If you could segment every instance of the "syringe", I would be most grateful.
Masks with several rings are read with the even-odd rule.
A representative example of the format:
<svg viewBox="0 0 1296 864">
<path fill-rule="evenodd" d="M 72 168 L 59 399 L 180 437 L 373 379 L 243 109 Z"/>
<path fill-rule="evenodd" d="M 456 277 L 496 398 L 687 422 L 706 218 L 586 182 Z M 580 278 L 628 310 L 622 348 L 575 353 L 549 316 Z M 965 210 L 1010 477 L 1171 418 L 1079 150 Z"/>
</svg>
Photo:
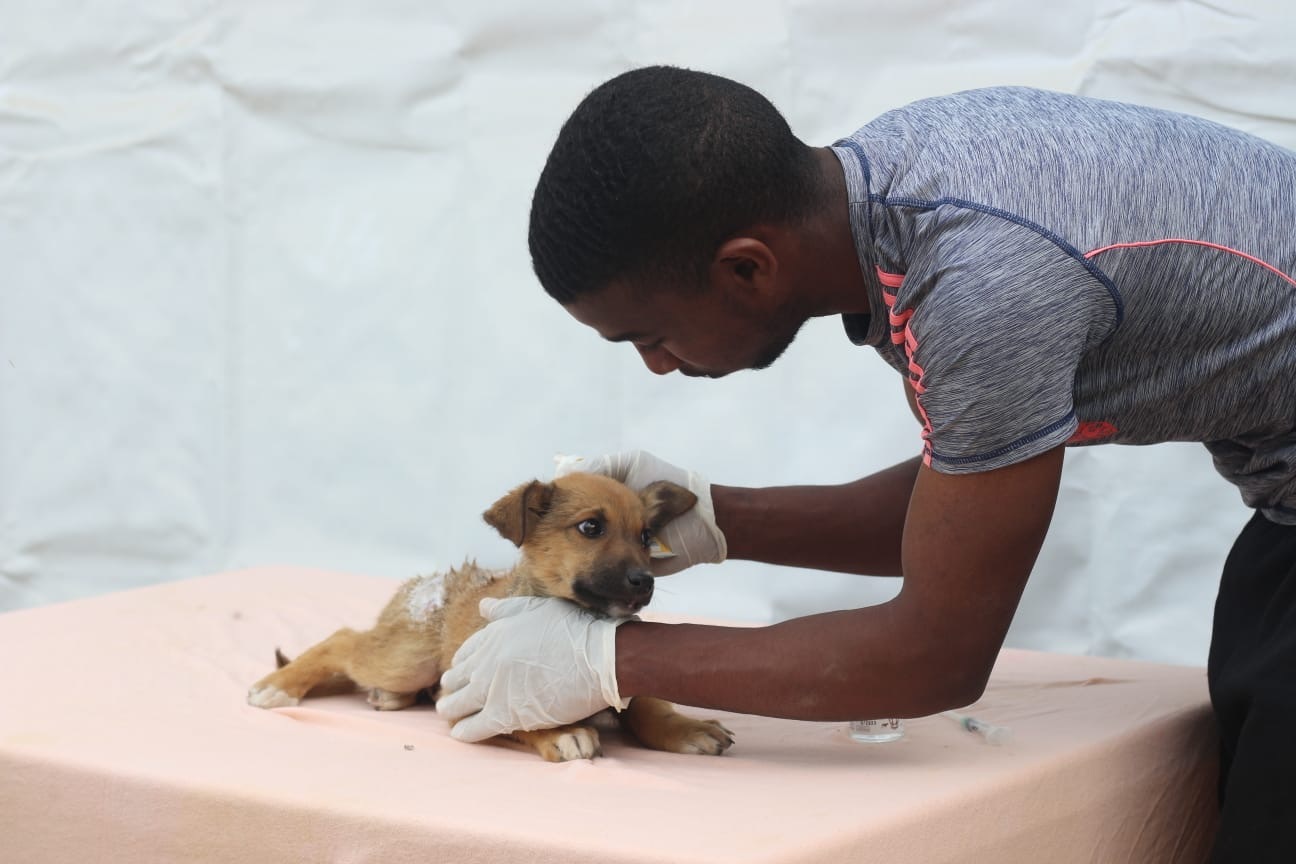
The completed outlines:
<svg viewBox="0 0 1296 864">
<path fill-rule="evenodd" d="M 987 743 L 998 745 L 1003 743 L 1010 737 L 1010 728 L 991 724 L 974 717 L 953 711 L 945 711 L 942 715 L 959 723 L 964 729 L 981 735 Z"/>
</svg>

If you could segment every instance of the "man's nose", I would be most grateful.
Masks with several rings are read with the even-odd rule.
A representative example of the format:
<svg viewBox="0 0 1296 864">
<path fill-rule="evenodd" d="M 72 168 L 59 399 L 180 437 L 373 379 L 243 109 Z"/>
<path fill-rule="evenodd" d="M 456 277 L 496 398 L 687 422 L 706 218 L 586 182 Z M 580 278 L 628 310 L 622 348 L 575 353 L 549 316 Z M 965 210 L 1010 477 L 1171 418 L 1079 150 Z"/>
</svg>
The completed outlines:
<svg viewBox="0 0 1296 864">
<path fill-rule="evenodd" d="M 660 347 L 645 348 L 636 346 L 646 367 L 655 374 L 664 375 L 679 369 L 681 364 L 680 360 L 668 351 Z"/>
</svg>

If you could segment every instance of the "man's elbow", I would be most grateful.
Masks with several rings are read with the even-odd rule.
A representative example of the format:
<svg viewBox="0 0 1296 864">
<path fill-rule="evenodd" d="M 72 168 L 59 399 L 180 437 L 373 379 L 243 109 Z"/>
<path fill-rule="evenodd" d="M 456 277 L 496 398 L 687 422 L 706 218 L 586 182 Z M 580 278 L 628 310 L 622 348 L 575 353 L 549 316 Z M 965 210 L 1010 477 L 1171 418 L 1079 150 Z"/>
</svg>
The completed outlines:
<svg viewBox="0 0 1296 864">
<path fill-rule="evenodd" d="M 986 690 L 997 653 L 991 656 L 966 656 L 955 658 L 945 655 L 926 658 L 912 680 L 927 682 L 913 695 L 916 703 L 911 712 L 913 716 L 925 716 L 964 707 L 980 699 Z"/>
<path fill-rule="evenodd" d="M 928 713 L 935 713 L 960 708 L 971 704 L 979 700 L 985 692 L 989 678 L 989 668 L 982 673 L 971 672 L 956 680 L 948 682 L 942 690 L 939 701 L 940 705 Z"/>
</svg>

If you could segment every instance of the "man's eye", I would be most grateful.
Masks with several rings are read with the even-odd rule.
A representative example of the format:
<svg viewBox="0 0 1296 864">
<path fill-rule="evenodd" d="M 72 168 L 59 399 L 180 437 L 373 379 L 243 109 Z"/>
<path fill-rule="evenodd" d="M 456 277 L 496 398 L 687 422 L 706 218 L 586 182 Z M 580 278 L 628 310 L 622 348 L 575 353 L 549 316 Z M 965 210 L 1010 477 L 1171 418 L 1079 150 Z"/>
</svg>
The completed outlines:
<svg viewBox="0 0 1296 864">
<path fill-rule="evenodd" d="M 642 544 L 645 548 L 649 548 L 651 546 L 653 539 L 653 535 L 651 531 L 646 528 L 641 534 L 641 540 Z"/>
<path fill-rule="evenodd" d="M 604 525 L 599 519 L 587 519 L 582 521 L 576 526 L 578 531 L 583 535 L 590 538 L 596 538 L 604 535 Z"/>
</svg>

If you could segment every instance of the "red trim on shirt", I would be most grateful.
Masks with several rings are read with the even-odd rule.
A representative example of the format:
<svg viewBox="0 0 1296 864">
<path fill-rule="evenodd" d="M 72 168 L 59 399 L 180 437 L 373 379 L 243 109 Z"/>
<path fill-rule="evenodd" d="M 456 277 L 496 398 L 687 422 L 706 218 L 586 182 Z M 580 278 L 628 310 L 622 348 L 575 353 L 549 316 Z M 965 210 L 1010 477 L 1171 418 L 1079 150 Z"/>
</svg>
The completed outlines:
<svg viewBox="0 0 1296 864">
<path fill-rule="evenodd" d="M 1116 426 L 1106 421 L 1083 421 L 1078 424 L 1076 431 L 1065 443 L 1072 444 L 1102 440 L 1116 434 L 1118 430 Z"/>
<path fill-rule="evenodd" d="M 1166 238 L 1155 240 L 1118 243 L 1112 244 L 1092 250 L 1084 255 L 1085 259 L 1089 259 L 1099 254 L 1117 249 L 1151 247 L 1166 244 L 1183 244 L 1200 246 L 1209 248 L 1238 256 L 1255 264 L 1273 273 L 1296 287 L 1296 279 L 1282 271 L 1273 265 L 1247 253 L 1223 245 L 1205 241 L 1180 238 Z"/>
</svg>

